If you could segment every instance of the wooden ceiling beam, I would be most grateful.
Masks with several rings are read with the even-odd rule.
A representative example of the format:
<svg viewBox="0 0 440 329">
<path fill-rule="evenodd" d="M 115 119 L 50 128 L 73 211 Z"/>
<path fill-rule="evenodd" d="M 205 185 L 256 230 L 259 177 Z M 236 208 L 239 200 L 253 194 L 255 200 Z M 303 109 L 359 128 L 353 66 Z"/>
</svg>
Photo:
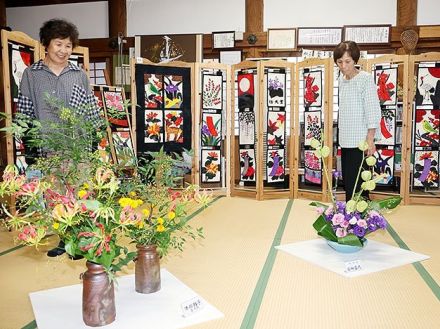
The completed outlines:
<svg viewBox="0 0 440 329">
<path fill-rule="evenodd" d="M 5 3 L 6 8 L 19 7 L 39 6 L 48 5 L 56 5 L 60 4 L 77 3 L 82 3 L 100 1 L 108 1 L 106 0 L 6 0 Z"/>
</svg>

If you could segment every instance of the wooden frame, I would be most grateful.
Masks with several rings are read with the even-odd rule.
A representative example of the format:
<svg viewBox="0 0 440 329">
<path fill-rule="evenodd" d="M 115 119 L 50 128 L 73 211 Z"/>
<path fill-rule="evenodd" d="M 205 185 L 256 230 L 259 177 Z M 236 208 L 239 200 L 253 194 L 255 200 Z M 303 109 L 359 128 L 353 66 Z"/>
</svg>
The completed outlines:
<svg viewBox="0 0 440 329">
<path fill-rule="evenodd" d="M 3 110 L 7 117 L 4 124 L 5 127 L 10 127 L 12 124 L 12 98 L 11 91 L 12 93 L 10 82 L 11 81 L 10 70 L 9 42 L 28 47 L 33 48 L 34 63 L 40 59 L 40 45 L 38 41 L 31 38 L 27 35 L 21 32 L 15 31 L 10 32 L 2 29 L 1 33 L 2 55 L 2 79 L 3 86 L 2 91 L 3 95 L 1 105 L 4 110 Z M 14 144 L 14 137 L 10 134 L 6 134 L 5 138 L 0 138 L 0 144 L 2 152 L 1 157 L 5 160 L 6 164 L 10 165 L 15 163 Z M 7 154 L 3 154 L 4 151 Z"/>
<path fill-rule="evenodd" d="M 386 24 L 384 25 L 345 25 L 343 28 L 343 37 L 344 41 L 354 41 L 360 45 L 376 45 L 391 44 L 391 24 Z"/>
<path fill-rule="evenodd" d="M 341 27 L 297 27 L 297 47 L 320 46 L 335 46 L 341 42 L 342 38 L 343 28 Z"/>
<path fill-rule="evenodd" d="M 267 51 L 290 51 L 297 50 L 297 28 L 277 28 L 275 29 L 267 29 Z"/>
<path fill-rule="evenodd" d="M 220 32 L 212 32 L 212 48 L 215 49 L 221 49 L 234 48 L 235 46 L 235 32 L 233 31 L 222 31 Z"/>
<path fill-rule="evenodd" d="M 291 198 L 304 198 L 313 200 L 326 201 L 330 200 L 327 191 L 333 187 L 328 185 L 322 168 L 322 181 L 321 188 L 307 188 L 300 186 L 299 177 L 305 175 L 304 168 L 299 168 L 301 147 L 300 142 L 301 133 L 300 114 L 300 102 L 299 95 L 303 94 L 299 92 L 300 84 L 300 74 L 306 69 L 322 68 L 325 71 L 322 77 L 324 84 L 322 91 L 322 100 L 323 136 L 329 149 L 333 149 L 333 90 L 334 64 L 332 58 L 324 59 L 316 59 L 312 58 L 296 64 L 295 93 L 295 103 L 294 120 L 295 124 L 293 137 L 294 143 L 293 149 L 295 149 L 293 165 L 293 173 L 290 178 L 292 187 Z M 325 159 L 329 177 L 331 177 L 331 173 L 333 160 L 332 154 Z"/>
<path fill-rule="evenodd" d="M 427 193 L 422 191 L 418 193 L 411 190 L 410 184 L 412 171 L 411 170 L 412 144 L 412 119 L 414 115 L 414 106 L 413 106 L 416 93 L 414 80 L 413 80 L 417 65 L 424 62 L 435 62 L 440 63 L 440 54 L 432 52 L 413 56 L 409 56 L 408 74 L 406 76 L 408 83 L 406 103 L 407 113 L 404 112 L 402 119 L 406 130 L 402 131 L 403 140 L 402 141 L 405 147 L 402 146 L 402 171 L 407 173 L 402 179 L 405 179 L 405 189 L 403 195 L 405 204 L 421 204 L 440 205 L 440 189 L 432 190 Z"/>
<path fill-rule="evenodd" d="M 192 94 L 191 101 L 191 109 L 194 109 L 195 104 L 194 89 L 195 84 L 194 71 L 194 65 L 196 64 L 177 61 L 166 63 L 158 64 L 150 61 L 144 58 L 139 57 L 130 59 L 131 79 L 131 89 L 132 103 L 131 105 L 132 121 L 134 124 L 133 132 L 134 136 L 134 148 L 136 153 L 138 153 L 137 130 L 136 124 L 137 120 L 136 114 L 137 102 L 136 77 L 136 65 L 153 65 L 159 67 L 168 67 L 185 68 L 189 68 L 191 72 L 190 75 L 190 82 Z M 192 138 L 191 139 L 191 149 L 195 150 L 195 134 L 194 129 L 195 115 L 195 111 L 191 111 L 192 126 L 191 129 Z M 191 173 L 190 177 L 185 177 L 185 182 L 191 183 L 191 184 L 195 182 L 195 160 L 193 156 L 192 160 Z"/>
<path fill-rule="evenodd" d="M 408 85 L 409 81 L 408 78 L 409 73 L 408 66 L 409 60 L 407 55 L 385 55 L 376 58 L 367 60 L 366 65 L 366 71 L 372 72 L 374 66 L 385 65 L 399 65 L 398 78 L 400 77 L 402 82 L 403 95 L 402 104 L 402 136 L 411 136 L 411 128 L 408 124 L 408 118 L 408 114 L 411 113 L 411 108 L 408 103 Z M 396 177 L 400 176 L 400 188 L 398 192 L 390 191 L 381 191 L 377 189 L 371 192 L 371 198 L 381 198 L 381 196 L 400 195 L 404 195 L 403 203 L 407 205 L 408 201 L 405 196 L 409 177 L 409 170 L 403 168 L 408 168 L 407 157 L 408 141 L 406 138 L 402 140 L 402 163 L 400 171 L 394 171 Z M 397 104 L 396 109 L 397 111 Z"/>
<path fill-rule="evenodd" d="M 195 87 L 196 85 L 195 95 L 202 95 L 202 97 L 195 97 L 195 106 L 194 139 L 195 151 L 194 149 L 195 178 L 194 182 L 202 188 L 207 188 L 212 190 L 216 194 L 220 194 L 230 196 L 230 163 L 231 155 L 230 151 L 231 131 L 230 111 L 231 107 L 231 68 L 229 65 L 217 63 L 195 63 Z M 221 72 L 222 82 L 222 108 L 220 112 L 222 120 L 225 126 L 222 128 L 220 154 L 223 160 L 220 163 L 222 169 L 222 177 L 220 183 L 212 183 L 202 182 L 201 177 L 202 173 L 201 164 L 203 145 L 202 147 L 201 135 L 203 119 L 203 86 L 204 72 L 208 75 L 212 69 L 212 73 Z"/>
</svg>

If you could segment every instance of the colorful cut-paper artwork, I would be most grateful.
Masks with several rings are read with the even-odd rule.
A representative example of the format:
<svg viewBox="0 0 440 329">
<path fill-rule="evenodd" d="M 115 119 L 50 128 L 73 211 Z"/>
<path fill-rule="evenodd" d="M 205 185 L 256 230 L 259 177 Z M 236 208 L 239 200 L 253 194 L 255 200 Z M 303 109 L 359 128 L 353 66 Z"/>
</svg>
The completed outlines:
<svg viewBox="0 0 440 329">
<path fill-rule="evenodd" d="M 11 79 L 11 100 L 16 103 L 18 99 L 18 92 L 24 70 L 31 65 L 31 61 L 33 60 L 33 52 L 29 49 L 25 48 L 15 45 L 10 44 L 11 50 L 10 56 L 11 65 L 10 69 Z"/>
<path fill-rule="evenodd" d="M 202 146 L 220 146 L 221 141 L 222 127 L 222 117 L 221 113 L 214 113 L 202 112 L 202 123 L 201 140 Z"/>
<path fill-rule="evenodd" d="M 304 130 L 305 128 L 304 135 L 305 139 L 304 140 L 304 145 L 306 146 L 310 146 L 313 138 L 318 139 L 316 140 L 321 140 L 321 124 L 322 126 L 321 117 L 321 111 L 305 111 L 304 114 L 305 119 L 304 120 Z"/>
<path fill-rule="evenodd" d="M 286 75 L 283 73 L 276 73 L 269 72 L 267 75 L 267 103 L 269 107 L 286 107 Z"/>
<path fill-rule="evenodd" d="M 255 165 L 255 150 L 253 149 L 241 149 L 239 150 L 240 156 L 240 165 L 241 169 L 240 180 L 243 181 L 255 181 L 256 172 Z"/>
<path fill-rule="evenodd" d="M 385 174 L 387 175 L 384 178 L 376 182 L 377 184 L 384 185 L 388 185 L 392 183 L 394 174 L 394 161 L 395 153 L 394 149 L 377 149 L 374 155 L 377 161 L 374 167 L 375 173 L 380 175 Z"/>
<path fill-rule="evenodd" d="M 275 150 L 268 150 L 267 159 L 267 165 L 266 163 L 267 168 L 266 173 L 267 171 L 267 182 L 270 183 L 276 182 L 280 182 L 284 181 L 285 175 L 284 153 L 284 149 L 279 149 Z"/>
<path fill-rule="evenodd" d="M 322 71 L 310 71 L 303 74 L 304 84 L 304 107 L 322 107 Z"/>
<path fill-rule="evenodd" d="M 202 175 L 201 179 L 203 183 L 220 182 L 221 180 L 221 165 L 220 150 L 202 150 L 201 155 L 201 171 Z"/>
<path fill-rule="evenodd" d="M 127 129 L 123 131 L 113 131 L 112 136 L 113 146 L 115 150 L 117 161 L 117 163 L 127 165 L 125 166 L 133 165 L 134 157 L 134 153 L 132 141 L 130 133 Z"/>
<path fill-rule="evenodd" d="M 202 104 L 202 109 L 222 109 L 222 75 L 203 75 L 203 81 Z"/>
<path fill-rule="evenodd" d="M 376 142 L 376 144 L 381 145 L 394 145 L 396 144 L 395 140 L 396 124 L 396 112 L 397 111 L 388 109 L 386 110 L 382 110 L 382 115 L 381 119 L 380 124 L 381 139 Z"/>
<path fill-rule="evenodd" d="M 439 136 L 440 132 L 439 128 L 440 118 L 440 109 L 430 110 L 420 109 L 416 109 L 415 114 L 415 128 L 414 135 L 415 141 L 414 145 L 417 147 L 422 147 L 439 148 Z"/>
<path fill-rule="evenodd" d="M 155 74 L 144 74 L 145 99 L 145 108 L 163 108 L 163 75 Z"/>
<path fill-rule="evenodd" d="M 163 140 L 163 114 L 162 110 L 145 110 L 145 134 L 144 143 L 161 143 Z"/>
<path fill-rule="evenodd" d="M 239 144 L 242 145 L 254 145 L 255 141 L 255 113 L 252 111 L 249 111 L 245 112 L 239 112 L 238 114 L 239 132 Z"/>
<path fill-rule="evenodd" d="M 274 112 L 276 111 L 268 111 L 267 140 L 267 145 L 272 146 L 281 146 L 285 144 L 285 130 L 286 112 L 284 111 Z"/>
<path fill-rule="evenodd" d="M 440 108 L 440 67 L 419 67 L 418 71 L 416 97 L 416 106 L 425 105 L 432 105 L 436 108 Z"/>
<path fill-rule="evenodd" d="M 103 118 L 105 118 L 104 107 L 102 98 L 102 94 L 101 90 L 97 89 L 96 89 L 93 91 L 95 100 L 99 110 L 100 116 Z"/>
<path fill-rule="evenodd" d="M 304 178 L 306 183 L 309 183 L 319 185 L 322 183 L 322 179 L 321 160 L 316 156 L 314 151 L 312 150 L 305 150 L 304 153 L 304 161 L 305 165 L 304 172 Z"/>
<path fill-rule="evenodd" d="M 254 86 L 254 75 L 251 73 L 247 73 L 243 74 L 237 74 L 238 88 L 238 108 L 241 109 L 246 109 L 244 108 L 253 109 L 254 107 L 254 93 L 255 95 Z"/>
<path fill-rule="evenodd" d="M 374 74 L 378 97 L 381 105 L 387 106 L 388 105 L 395 105 L 397 101 L 397 68 L 387 68 L 385 69 L 379 69 L 375 70 Z"/>
<path fill-rule="evenodd" d="M 181 108 L 183 101 L 183 80 L 182 76 L 174 75 L 165 75 L 164 78 L 165 103 L 165 108 L 169 109 L 170 108 L 177 108 L 175 109 Z"/>
<path fill-rule="evenodd" d="M 183 120 L 182 111 L 165 111 L 165 142 L 172 142 L 183 143 L 183 125 L 184 121 Z"/>
<path fill-rule="evenodd" d="M 108 120 L 111 124 L 117 127 L 129 127 L 127 112 L 124 106 L 124 101 L 123 97 L 122 92 L 118 91 L 104 91 L 103 93 L 104 97 L 107 114 Z"/>
<path fill-rule="evenodd" d="M 413 184 L 414 187 L 433 188 L 439 188 L 439 151 L 415 151 L 414 159 Z"/>
<path fill-rule="evenodd" d="M 109 142 L 107 137 L 103 137 L 98 144 L 97 150 L 98 148 L 98 153 L 102 161 L 108 163 L 106 162 L 110 162 L 110 161 Z"/>
</svg>

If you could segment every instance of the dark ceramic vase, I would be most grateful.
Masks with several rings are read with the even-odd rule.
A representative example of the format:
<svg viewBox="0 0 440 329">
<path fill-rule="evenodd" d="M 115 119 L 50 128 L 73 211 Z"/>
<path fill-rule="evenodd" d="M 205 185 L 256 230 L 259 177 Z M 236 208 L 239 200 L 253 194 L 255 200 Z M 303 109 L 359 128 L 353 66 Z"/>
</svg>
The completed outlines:
<svg viewBox="0 0 440 329">
<path fill-rule="evenodd" d="M 116 316 L 114 292 L 114 287 L 113 282 L 110 282 L 108 275 L 105 271 L 105 266 L 88 261 L 86 262 L 87 270 L 82 276 L 83 282 L 83 299 L 82 303 L 83 321 L 87 326 L 96 327 L 107 325 L 113 322 Z"/>
<path fill-rule="evenodd" d="M 135 262 L 135 291 L 141 293 L 146 294 L 153 293 L 161 289 L 160 264 L 160 260 L 155 245 L 137 245 L 137 256 Z"/>
</svg>

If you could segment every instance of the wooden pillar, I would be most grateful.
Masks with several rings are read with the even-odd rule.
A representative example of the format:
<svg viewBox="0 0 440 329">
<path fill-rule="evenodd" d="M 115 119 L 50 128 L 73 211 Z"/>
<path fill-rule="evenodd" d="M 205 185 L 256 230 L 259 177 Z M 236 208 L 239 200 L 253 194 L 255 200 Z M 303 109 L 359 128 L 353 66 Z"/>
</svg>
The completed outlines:
<svg viewBox="0 0 440 329">
<path fill-rule="evenodd" d="M 396 26 L 398 27 L 413 26 L 417 25 L 417 0 L 397 0 L 397 9 Z"/>
<path fill-rule="evenodd" d="M 126 0 L 108 0 L 108 9 L 109 31 L 109 38 L 116 37 L 121 33 L 125 36 L 127 36 L 127 19 Z"/>
<path fill-rule="evenodd" d="M 264 0 L 246 0 L 245 7 L 246 5 L 245 12 L 245 26 L 246 32 L 263 32 Z"/>
</svg>

